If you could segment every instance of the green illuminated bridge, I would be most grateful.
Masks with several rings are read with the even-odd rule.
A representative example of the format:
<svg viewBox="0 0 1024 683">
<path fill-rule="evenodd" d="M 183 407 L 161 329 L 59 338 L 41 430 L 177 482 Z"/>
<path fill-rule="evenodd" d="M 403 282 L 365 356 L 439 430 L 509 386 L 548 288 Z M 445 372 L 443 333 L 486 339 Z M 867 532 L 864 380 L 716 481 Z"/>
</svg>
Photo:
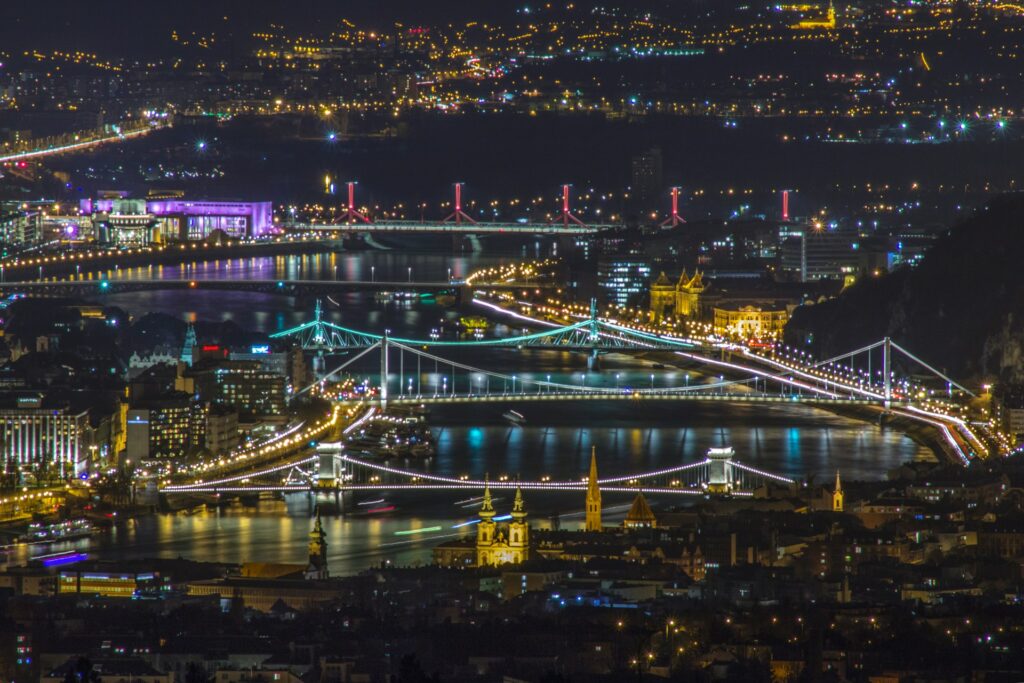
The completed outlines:
<svg viewBox="0 0 1024 683">
<path fill-rule="evenodd" d="M 355 352 L 298 393 L 326 387 L 329 379 L 373 353 L 380 364 L 376 394 L 382 408 L 391 403 L 412 404 L 452 403 L 459 404 L 541 401 L 622 401 L 639 400 L 753 403 L 870 404 L 937 429 L 950 453 L 963 462 L 988 452 L 964 420 L 918 406 L 914 398 L 926 392 L 919 380 L 897 375 L 891 363 L 898 352 L 906 363 L 922 367 L 947 385 L 951 399 L 955 388 L 960 395 L 973 395 L 969 390 L 888 339 L 822 362 L 763 354 L 743 345 L 707 338 L 697 339 L 650 332 L 598 317 L 592 301 L 590 317 L 567 325 L 525 318 L 543 329 L 529 334 L 500 338 L 459 339 L 413 339 L 352 329 L 324 320 L 318 303 L 313 321 L 270 335 L 276 339 L 288 339 L 321 357 L 328 353 Z M 667 352 L 708 368 L 709 382 L 668 386 L 655 381 L 657 372 L 640 385 L 609 384 L 609 375 L 598 375 L 599 386 L 588 385 L 588 373 L 579 373 L 579 381 L 553 381 L 536 373 L 517 374 L 475 367 L 459 360 L 458 350 L 476 348 L 556 350 L 587 353 L 595 370 L 603 353 Z"/>
</svg>

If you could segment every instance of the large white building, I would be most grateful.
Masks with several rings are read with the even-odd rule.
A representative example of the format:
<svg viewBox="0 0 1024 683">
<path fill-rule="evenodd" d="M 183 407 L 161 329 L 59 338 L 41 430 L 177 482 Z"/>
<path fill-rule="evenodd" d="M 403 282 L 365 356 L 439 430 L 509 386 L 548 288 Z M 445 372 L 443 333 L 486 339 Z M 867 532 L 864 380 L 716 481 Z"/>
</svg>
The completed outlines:
<svg viewBox="0 0 1024 683">
<path fill-rule="evenodd" d="M 79 473 L 86 467 L 89 457 L 88 441 L 91 435 L 87 409 L 72 409 L 65 407 L 43 407 L 39 397 L 19 397 L 14 407 L 0 407 L 0 449 L 4 462 L 12 460 L 21 467 L 36 469 L 44 465 L 66 476 Z"/>
</svg>

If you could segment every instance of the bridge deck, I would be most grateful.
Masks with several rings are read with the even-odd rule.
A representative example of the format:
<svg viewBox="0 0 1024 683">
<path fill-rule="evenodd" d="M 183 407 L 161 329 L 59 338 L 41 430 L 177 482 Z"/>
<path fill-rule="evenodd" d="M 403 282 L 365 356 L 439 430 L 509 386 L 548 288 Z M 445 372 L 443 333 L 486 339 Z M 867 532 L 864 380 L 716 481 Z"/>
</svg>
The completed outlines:
<svg viewBox="0 0 1024 683">
<path fill-rule="evenodd" d="M 522 402 L 548 402 L 572 400 L 607 401 L 623 401 L 642 400 L 719 402 L 734 403 L 795 403 L 849 405 L 877 405 L 884 402 L 880 399 L 858 398 L 834 398 L 818 396 L 786 396 L 744 393 L 712 394 L 692 390 L 688 392 L 629 392 L 623 391 L 615 392 L 610 391 L 537 393 L 445 396 L 441 395 L 428 395 L 412 396 L 406 395 L 388 396 L 387 403 L 397 405 L 493 403 Z"/>
<path fill-rule="evenodd" d="M 314 223 L 285 223 L 281 228 L 306 231 L 347 232 L 353 233 L 368 232 L 390 232 L 394 233 L 409 232 L 475 234 L 553 234 L 586 235 L 605 230 L 621 228 L 620 224 L 591 224 L 585 225 L 557 223 L 499 223 L 485 222 L 475 223 L 463 222 L 390 221 L 386 222 L 318 224 Z"/>
</svg>

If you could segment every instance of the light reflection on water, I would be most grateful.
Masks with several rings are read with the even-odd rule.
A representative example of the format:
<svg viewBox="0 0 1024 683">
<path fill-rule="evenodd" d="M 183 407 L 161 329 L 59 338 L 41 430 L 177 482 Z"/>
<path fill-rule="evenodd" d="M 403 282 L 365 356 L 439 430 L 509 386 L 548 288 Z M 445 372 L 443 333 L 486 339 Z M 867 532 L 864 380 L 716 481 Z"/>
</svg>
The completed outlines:
<svg viewBox="0 0 1024 683">
<path fill-rule="evenodd" d="M 587 403 L 577 404 L 517 404 L 527 421 L 523 427 L 510 427 L 500 417 L 506 407 L 495 405 L 434 409 L 432 416 L 438 451 L 427 467 L 438 473 L 562 479 L 578 479 L 586 473 L 591 447 L 596 445 L 602 476 L 622 475 L 701 459 L 709 446 L 733 445 L 739 461 L 793 478 L 828 482 L 839 468 L 847 479 L 878 479 L 901 462 L 930 455 L 904 435 L 800 405 L 733 406 L 680 403 Z M 187 514 L 164 514 L 127 521 L 92 539 L 61 546 L 17 548 L 9 560 L 22 563 L 30 556 L 74 547 L 106 558 L 164 556 L 226 562 L 303 562 L 315 499 L 303 494 L 250 506 L 239 505 Z M 445 538 L 472 532 L 473 527 L 452 530 L 453 525 L 472 518 L 473 510 L 453 504 L 474 494 L 469 492 L 383 494 L 397 510 L 382 515 L 330 514 L 324 518 L 332 573 L 347 575 L 387 559 L 401 565 L 430 561 L 430 547 Z M 355 254 L 319 254 L 300 257 L 254 258 L 155 269 L 164 277 L 331 278 L 367 279 L 405 279 L 411 266 L 415 279 L 445 279 L 450 266 L 453 277 L 463 277 L 475 268 L 503 262 L 504 258 L 363 252 Z M 309 301 L 296 308 L 289 298 L 238 292 L 132 292 L 103 298 L 137 316 L 156 309 L 188 319 L 232 320 L 242 327 L 270 332 L 290 327 L 309 318 Z M 575 383 L 647 386 L 650 368 L 642 360 L 623 356 L 606 356 L 603 373 L 587 373 L 582 354 L 494 350 L 460 352 L 460 362 L 534 378 Z M 340 306 L 328 305 L 325 316 L 340 324 L 369 331 L 391 328 L 393 334 L 424 337 L 442 320 L 452 322 L 461 312 L 432 305 L 381 305 L 365 294 L 353 293 L 336 298 Z M 555 513 L 564 528 L 580 526 L 583 500 L 580 495 L 527 492 L 527 504 L 535 524 L 546 527 Z M 419 390 L 428 393 L 443 373 L 410 364 L 392 376 L 392 391 L 419 376 Z M 612 523 L 624 515 L 630 496 L 607 494 L 604 501 Z M 657 374 L 657 386 L 676 386 L 686 381 L 684 371 L 668 369 Z M 396 536 L 394 532 L 440 525 L 443 530 L 420 536 Z M 154 277 L 153 268 L 118 271 L 118 277 Z M 376 373 L 375 361 L 354 368 L 356 372 Z M 678 502 L 651 496 L 654 508 Z M 499 511 L 512 504 L 510 497 L 503 497 Z"/>
</svg>

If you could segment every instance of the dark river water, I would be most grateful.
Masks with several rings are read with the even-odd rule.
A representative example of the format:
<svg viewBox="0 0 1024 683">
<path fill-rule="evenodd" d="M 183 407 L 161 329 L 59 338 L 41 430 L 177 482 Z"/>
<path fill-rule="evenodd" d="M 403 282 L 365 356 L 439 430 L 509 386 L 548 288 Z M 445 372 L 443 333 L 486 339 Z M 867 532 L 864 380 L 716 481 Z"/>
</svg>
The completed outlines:
<svg viewBox="0 0 1024 683">
<path fill-rule="evenodd" d="M 903 434 L 801 405 L 738 406 L 674 402 L 574 403 L 517 403 L 527 423 L 513 428 L 502 419 L 502 405 L 447 406 L 433 409 L 429 418 L 437 443 L 437 453 L 426 466 L 436 474 L 559 479 L 584 477 L 592 445 L 597 448 L 601 476 L 624 475 L 701 459 L 709 447 L 731 445 L 743 463 L 796 479 L 831 480 L 838 468 L 846 479 L 881 479 L 889 469 L 907 460 L 930 458 L 931 454 Z M 92 539 L 70 544 L 96 557 L 182 557 L 211 561 L 303 562 L 316 499 L 304 493 L 253 505 L 155 515 L 127 521 Z M 433 544 L 471 531 L 472 527 L 453 527 L 474 517 L 474 508 L 462 502 L 478 492 L 360 494 L 355 502 L 384 501 L 325 516 L 331 570 L 336 575 L 354 573 L 385 560 L 401 564 L 428 562 Z M 512 251 L 507 257 L 367 252 L 250 259 L 116 272 L 115 277 L 321 278 L 362 279 L 440 279 L 464 276 L 476 268 L 522 257 L 522 251 Z M 459 350 L 457 361 L 528 378 L 547 379 L 569 383 L 676 386 L 682 383 L 715 380 L 687 367 L 656 369 L 644 358 L 609 355 L 599 372 L 588 372 L 581 354 L 523 350 Z M 137 316 L 157 310 L 194 320 L 232 320 L 243 327 L 270 332 L 285 329 L 308 319 L 312 312 L 285 297 L 248 293 L 198 292 L 119 293 L 103 299 Z M 473 310 L 446 309 L 433 303 L 379 302 L 368 294 L 348 294 L 325 303 L 325 317 L 352 328 L 425 338 L 431 330 Z M 575 528 L 582 523 L 583 497 L 574 493 L 526 492 L 527 506 L 536 525 Z M 392 391 L 414 376 L 427 385 L 436 380 L 431 367 L 395 367 Z M 623 517 L 631 498 L 623 493 L 605 495 L 606 517 L 613 522 Z M 17 548 L 8 559 L 17 562 L 64 547 Z M 683 502 L 677 498 L 650 497 L 655 510 Z M 511 507 L 511 496 L 499 492 L 498 513 Z M 394 510 L 374 515 L 360 511 L 394 505 Z M 396 534 L 411 529 L 433 529 L 416 535 Z M 376 370 L 372 362 L 364 367 L 369 377 Z"/>
</svg>

